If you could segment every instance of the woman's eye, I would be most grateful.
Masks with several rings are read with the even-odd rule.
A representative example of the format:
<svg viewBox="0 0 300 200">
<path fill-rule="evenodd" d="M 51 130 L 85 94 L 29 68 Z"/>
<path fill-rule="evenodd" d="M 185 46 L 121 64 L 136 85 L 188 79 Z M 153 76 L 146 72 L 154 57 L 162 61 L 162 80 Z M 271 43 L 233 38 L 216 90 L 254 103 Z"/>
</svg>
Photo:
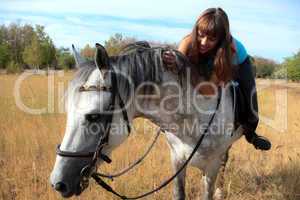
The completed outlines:
<svg viewBox="0 0 300 200">
<path fill-rule="evenodd" d="M 87 121 L 91 122 L 95 122 L 100 120 L 101 116 L 100 114 L 87 114 L 85 117 Z"/>
<path fill-rule="evenodd" d="M 204 38 L 206 36 L 199 34 L 198 37 L 200 38 Z"/>
<path fill-rule="evenodd" d="M 211 40 L 209 41 L 213 42 L 217 41 L 217 39 L 212 37 L 209 37 L 208 40 Z"/>
</svg>

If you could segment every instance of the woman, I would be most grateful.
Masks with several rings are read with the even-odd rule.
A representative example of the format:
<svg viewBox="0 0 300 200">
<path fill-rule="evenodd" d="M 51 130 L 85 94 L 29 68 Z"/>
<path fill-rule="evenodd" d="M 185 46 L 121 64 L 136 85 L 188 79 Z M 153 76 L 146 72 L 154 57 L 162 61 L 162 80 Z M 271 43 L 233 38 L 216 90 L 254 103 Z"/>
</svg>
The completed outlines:
<svg viewBox="0 0 300 200">
<path fill-rule="evenodd" d="M 179 45 L 178 50 L 185 55 L 193 65 L 192 72 L 194 78 L 192 78 L 192 83 L 195 87 L 200 80 L 205 80 L 218 85 L 222 85 L 233 79 L 239 83 L 239 84 L 244 102 L 243 108 L 245 112 L 237 118 L 237 123 L 241 124 L 245 130 L 244 133 L 246 139 L 249 143 L 253 144 L 256 149 L 264 150 L 268 150 L 271 148 L 271 144 L 267 138 L 257 135 L 255 131 L 259 120 L 257 115 L 258 111 L 257 99 L 255 81 L 250 60 L 244 47 L 241 43 L 231 36 L 229 28 L 229 22 L 227 14 L 220 8 L 210 8 L 205 10 L 198 19 L 191 33 L 185 37 L 183 39 Z M 163 55 L 163 60 L 168 67 L 174 69 L 176 66 L 176 60 L 172 52 L 166 51 Z M 206 86 L 201 86 L 198 92 L 205 94 L 212 94 L 212 87 Z M 194 75 L 199 74 L 199 78 Z"/>
</svg>

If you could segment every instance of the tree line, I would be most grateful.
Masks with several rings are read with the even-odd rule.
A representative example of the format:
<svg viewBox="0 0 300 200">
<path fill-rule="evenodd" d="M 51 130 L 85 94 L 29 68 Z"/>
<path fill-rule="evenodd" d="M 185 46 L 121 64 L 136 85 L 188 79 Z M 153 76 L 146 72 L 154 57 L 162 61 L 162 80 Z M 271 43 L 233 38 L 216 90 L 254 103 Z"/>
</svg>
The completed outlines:
<svg viewBox="0 0 300 200">
<path fill-rule="evenodd" d="M 0 69 L 5 70 L 9 73 L 14 73 L 23 71 L 25 69 L 71 69 L 75 67 L 75 61 L 69 48 L 59 47 L 61 48 L 56 48 L 51 38 L 45 31 L 45 27 L 40 25 L 33 26 L 28 24 L 22 25 L 14 23 L 6 26 L 2 24 L 0 27 Z M 283 63 L 278 63 L 273 60 L 257 56 L 251 58 L 257 78 L 272 78 L 289 79 L 295 81 L 300 81 L 300 51 L 297 53 L 284 59 Z M 118 55 L 126 45 L 137 41 L 136 38 L 130 37 L 125 37 L 121 34 L 117 33 L 104 42 L 104 45 L 109 55 Z M 95 48 L 87 44 L 84 48 L 80 50 L 81 55 L 87 59 L 93 59 L 94 57 Z M 163 43 L 155 41 L 150 41 L 151 46 L 168 46 L 173 48 L 177 48 L 177 44 Z"/>
<path fill-rule="evenodd" d="M 64 70 L 75 68 L 75 61 L 69 48 L 59 47 L 61 48 L 56 48 L 51 38 L 45 31 L 45 27 L 40 25 L 33 26 L 28 24 L 22 25 L 15 23 L 13 23 L 7 26 L 3 25 L 0 26 L 0 69 L 5 70 L 9 73 L 15 73 L 20 72 L 26 69 L 66 69 Z M 105 43 L 105 47 L 110 55 L 117 55 L 122 49 L 122 48 L 128 44 L 136 41 L 136 39 L 131 37 L 125 37 L 121 34 L 117 33 L 109 38 Z M 94 55 L 95 49 L 87 44 L 80 52 L 82 56 L 88 59 L 93 59 Z M 152 44 L 161 45 L 165 45 L 162 43 L 152 42 Z"/>
<path fill-rule="evenodd" d="M 47 68 L 60 69 L 66 67 L 65 64 L 69 64 L 69 68 L 74 65 L 74 61 L 72 60 L 68 49 L 61 48 L 57 49 L 54 45 L 53 41 L 50 37 L 45 31 L 44 26 L 37 25 L 33 26 L 27 24 L 25 25 L 21 25 L 14 23 L 7 26 L 4 25 L 0 26 L 0 68 L 5 69 L 9 72 L 19 72 L 25 69 L 43 69 Z"/>
<path fill-rule="evenodd" d="M 273 60 L 257 56 L 252 57 L 252 62 L 257 79 L 258 78 L 280 79 L 286 79 L 294 81 L 299 81 L 300 79 L 300 49 L 297 53 L 289 57 L 285 58 L 283 62 L 282 63 L 278 63 Z"/>
</svg>

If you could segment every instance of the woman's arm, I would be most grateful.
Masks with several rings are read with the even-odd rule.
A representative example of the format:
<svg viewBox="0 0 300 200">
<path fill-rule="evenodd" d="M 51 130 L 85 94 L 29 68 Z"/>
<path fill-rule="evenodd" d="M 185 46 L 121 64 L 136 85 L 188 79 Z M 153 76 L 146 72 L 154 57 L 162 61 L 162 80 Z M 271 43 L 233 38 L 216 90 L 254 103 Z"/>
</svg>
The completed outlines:
<svg viewBox="0 0 300 200">
<path fill-rule="evenodd" d="M 163 54 L 163 60 L 166 65 L 169 69 L 176 69 L 176 60 L 175 56 L 172 51 L 165 51 Z M 177 50 L 182 53 L 182 54 L 187 55 L 188 50 L 188 46 L 189 48 L 191 42 L 191 38 L 190 35 L 187 35 L 187 36 L 183 38 L 179 44 L 178 48 Z"/>
<path fill-rule="evenodd" d="M 187 55 L 188 49 L 191 43 L 191 35 L 188 35 L 184 37 L 181 41 L 178 47 L 178 52 L 179 50 L 182 54 Z"/>
</svg>

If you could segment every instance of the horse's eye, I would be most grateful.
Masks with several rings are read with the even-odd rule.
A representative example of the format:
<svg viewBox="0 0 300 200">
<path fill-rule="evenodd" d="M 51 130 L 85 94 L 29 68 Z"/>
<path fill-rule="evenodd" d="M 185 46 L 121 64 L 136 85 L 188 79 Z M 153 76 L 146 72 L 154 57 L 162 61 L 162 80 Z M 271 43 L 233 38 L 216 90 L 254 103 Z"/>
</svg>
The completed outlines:
<svg viewBox="0 0 300 200">
<path fill-rule="evenodd" d="M 86 114 L 86 116 L 85 117 L 88 122 L 96 122 L 100 120 L 101 116 L 101 115 L 96 113 L 94 114 Z"/>
</svg>

